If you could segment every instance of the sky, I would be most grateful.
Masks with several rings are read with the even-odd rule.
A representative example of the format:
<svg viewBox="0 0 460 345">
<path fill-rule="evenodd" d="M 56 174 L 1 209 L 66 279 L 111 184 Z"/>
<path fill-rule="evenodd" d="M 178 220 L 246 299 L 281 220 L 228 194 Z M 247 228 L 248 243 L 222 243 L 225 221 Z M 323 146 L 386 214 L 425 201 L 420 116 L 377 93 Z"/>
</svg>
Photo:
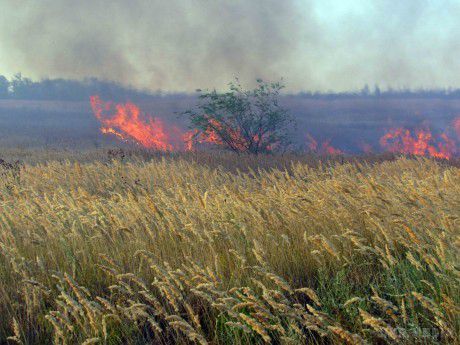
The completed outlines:
<svg viewBox="0 0 460 345">
<path fill-rule="evenodd" d="M 19 72 L 34 79 L 47 78 L 74 78 L 97 77 L 144 89 L 171 91 L 192 91 L 198 88 L 224 88 L 235 76 L 249 85 L 256 79 L 277 80 L 282 77 L 289 91 L 315 90 L 326 91 L 340 91 L 361 89 L 363 84 L 413 88 L 460 87 L 460 0 L 193 0 L 115 0 L 111 1 L 91 0 L 0 0 L 0 74 L 10 77 Z"/>
</svg>

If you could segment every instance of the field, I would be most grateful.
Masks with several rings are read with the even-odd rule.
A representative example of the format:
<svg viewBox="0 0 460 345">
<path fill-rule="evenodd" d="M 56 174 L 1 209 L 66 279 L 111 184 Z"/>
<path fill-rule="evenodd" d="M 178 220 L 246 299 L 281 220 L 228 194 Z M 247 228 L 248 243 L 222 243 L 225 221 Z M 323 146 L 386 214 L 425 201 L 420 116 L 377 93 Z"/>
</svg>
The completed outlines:
<svg viewBox="0 0 460 345">
<path fill-rule="evenodd" d="M 322 161 L 314 157 L 238 157 L 229 154 L 153 155 L 102 151 L 85 154 L 58 152 L 9 152 L 0 169 L 0 343 L 37 344 L 117 344 L 172 343 L 227 344 L 267 343 L 284 344 L 357 344 L 370 343 L 429 344 L 458 342 L 460 335 L 459 247 L 460 243 L 460 170 L 458 165 L 419 158 L 345 160 L 338 158 Z M 14 165 L 14 158 L 20 158 L 25 164 Z"/>
<path fill-rule="evenodd" d="M 320 141 L 330 140 L 333 146 L 352 153 L 362 152 L 362 144 L 367 143 L 372 146 L 375 152 L 379 152 L 379 139 L 388 129 L 401 126 L 409 128 L 428 127 L 436 132 L 450 127 L 452 120 L 460 114 L 460 101 L 455 99 L 450 100 L 436 99 L 356 99 L 322 100 L 306 99 L 299 96 L 286 96 L 281 99 L 282 103 L 290 112 L 297 121 L 297 127 L 293 134 L 293 142 L 300 146 L 307 144 L 307 132 Z M 99 130 L 100 125 L 91 110 L 89 100 L 79 102 L 63 101 L 0 100 L 0 147 L 5 148 L 64 148 L 92 149 L 115 144 L 116 138 L 103 136 Z M 186 118 L 179 118 L 176 114 L 192 107 L 196 102 L 195 98 L 188 96 L 178 96 L 174 98 L 161 98 L 136 102 L 142 110 L 167 122 L 176 124 L 180 127 L 187 128 Z"/>
</svg>

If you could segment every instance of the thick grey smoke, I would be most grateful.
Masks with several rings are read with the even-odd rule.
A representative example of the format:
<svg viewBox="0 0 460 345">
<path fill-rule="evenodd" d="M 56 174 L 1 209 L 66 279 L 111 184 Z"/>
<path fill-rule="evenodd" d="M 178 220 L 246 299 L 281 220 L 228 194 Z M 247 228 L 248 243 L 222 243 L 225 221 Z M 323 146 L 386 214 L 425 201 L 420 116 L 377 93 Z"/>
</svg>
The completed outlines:
<svg viewBox="0 0 460 345">
<path fill-rule="evenodd" d="M 332 89 L 339 90 L 362 87 L 364 83 L 409 87 L 460 86 L 460 59 L 456 58 L 460 40 L 459 22 L 460 6 L 457 0 L 407 0 L 403 1 L 383 0 L 368 1 L 354 0 L 133 0 L 100 1 L 95 0 L 0 0 L 0 74 L 19 72 L 35 78 L 46 77 L 80 78 L 94 76 L 150 89 L 177 90 L 191 91 L 199 87 L 222 87 L 236 75 L 246 82 L 256 78 L 277 79 L 284 76 L 290 90 L 315 89 Z"/>
<path fill-rule="evenodd" d="M 9 62 L 25 74 L 75 77 L 96 76 L 154 89 L 192 90 L 201 86 L 221 86 L 237 75 L 249 80 L 259 77 L 278 78 L 289 72 L 289 63 L 300 53 L 297 49 L 304 35 L 302 28 L 308 26 L 302 13 L 305 9 L 294 1 L 264 0 L 211 1 L 203 0 L 188 1 L 184 0 L 152 1 L 127 0 L 109 1 L 80 0 L 62 1 L 25 1 L 20 7 L 16 0 L 2 5 L 8 15 L 3 14 L 0 37 L 2 53 Z"/>
</svg>

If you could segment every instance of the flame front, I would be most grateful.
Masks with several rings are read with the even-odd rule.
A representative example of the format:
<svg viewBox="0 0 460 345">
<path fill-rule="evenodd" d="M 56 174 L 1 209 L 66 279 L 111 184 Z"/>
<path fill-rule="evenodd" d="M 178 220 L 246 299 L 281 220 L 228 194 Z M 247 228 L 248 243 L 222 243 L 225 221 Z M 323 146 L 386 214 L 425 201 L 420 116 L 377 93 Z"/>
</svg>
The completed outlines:
<svg viewBox="0 0 460 345">
<path fill-rule="evenodd" d="M 102 101 L 98 95 L 90 96 L 91 107 L 96 117 L 101 123 L 101 132 L 105 134 L 111 134 L 124 141 L 133 141 L 144 147 L 164 151 L 193 151 L 197 144 L 208 144 L 220 146 L 230 146 L 234 151 L 245 152 L 250 150 L 251 145 L 259 145 L 262 140 L 262 136 L 256 135 L 249 139 L 243 136 L 240 131 L 231 128 L 213 118 L 208 118 L 207 127 L 204 131 L 193 130 L 189 131 L 184 131 L 177 127 L 167 126 L 161 119 L 143 114 L 137 105 L 130 102 L 114 104 Z M 445 159 L 450 159 L 460 154 L 457 144 L 460 140 L 460 117 L 456 117 L 452 123 L 452 128 L 449 135 L 445 132 L 435 136 L 429 129 L 417 129 L 413 132 L 401 127 L 388 130 L 379 140 L 380 145 L 383 150 L 395 153 L 407 154 Z M 307 134 L 307 145 L 311 151 L 331 155 L 344 154 L 343 150 L 333 147 L 330 140 L 319 142 L 309 134 Z M 360 142 L 361 151 L 368 153 L 373 152 L 371 144 Z M 272 146 L 267 146 L 265 150 L 273 150 Z M 450 134 L 457 135 L 454 140 Z"/>
<path fill-rule="evenodd" d="M 339 149 L 334 147 L 330 144 L 331 140 L 326 140 L 322 142 L 319 144 L 317 140 L 311 135 L 307 133 L 307 145 L 310 150 L 321 154 L 336 155 L 343 154 L 344 152 L 343 151 Z"/>
<path fill-rule="evenodd" d="M 431 131 L 422 129 L 415 130 L 415 136 L 410 130 L 401 128 L 396 128 L 390 130 L 380 138 L 380 145 L 386 150 L 390 152 L 408 154 L 422 156 L 427 156 L 444 159 L 451 159 L 456 153 L 456 148 L 455 141 L 448 137 L 447 133 L 442 133 L 438 138 L 434 137 Z"/>
<path fill-rule="evenodd" d="M 162 121 L 158 118 L 144 119 L 139 108 L 135 104 L 128 102 L 124 104 L 116 104 L 114 105 L 110 102 L 103 102 L 99 96 L 90 96 L 91 106 L 95 115 L 102 125 L 101 131 L 104 133 L 111 133 L 124 140 L 131 138 L 145 147 L 165 151 L 172 150 L 172 146 L 169 142 L 170 139 Z"/>
<path fill-rule="evenodd" d="M 209 119 L 208 126 L 205 131 L 201 132 L 194 130 L 185 132 L 176 127 L 169 127 L 165 125 L 161 119 L 149 116 L 142 113 L 138 106 L 130 102 L 114 104 L 111 102 L 103 102 L 98 95 L 90 96 L 90 101 L 92 109 L 96 117 L 101 123 L 101 132 L 105 134 L 112 134 L 124 141 L 132 140 L 144 147 L 164 151 L 190 151 L 194 150 L 196 144 L 211 144 L 221 146 L 227 145 L 221 138 L 220 134 L 224 133 L 228 135 L 228 141 L 237 150 L 242 152 L 247 150 L 249 144 L 239 131 L 230 129 L 223 130 L 223 125 L 215 119 Z M 260 140 L 256 137 L 253 142 Z"/>
<path fill-rule="evenodd" d="M 220 122 L 212 118 L 208 118 L 207 129 L 196 137 L 197 142 L 202 143 L 208 143 L 222 146 L 226 144 L 230 146 L 235 150 L 240 152 L 244 152 L 248 150 L 251 143 L 243 136 L 239 130 L 235 130 L 229 127 L 224 128 L 224 126 Z M 252 142 L 256 143 L 258 139 L 255 135 Z M 221 138 L 225 138 L 224 140 Z"/>
</svg>

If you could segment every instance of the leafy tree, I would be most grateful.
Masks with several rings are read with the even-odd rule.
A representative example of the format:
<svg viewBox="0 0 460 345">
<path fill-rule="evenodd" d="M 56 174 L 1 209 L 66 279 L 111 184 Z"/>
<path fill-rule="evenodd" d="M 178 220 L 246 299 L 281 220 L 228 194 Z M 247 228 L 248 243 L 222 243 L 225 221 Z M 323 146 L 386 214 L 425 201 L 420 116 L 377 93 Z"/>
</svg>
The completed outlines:
<svg viewBox="0 0 460 345">
<path fill-rule="evenodd" d="M 25 78 L 20 74 L 22 73 L 16 73 L 10 83 L 10 87 L 12 88 L 13 96 L 14 98 L 21 99 L 31 99 L 31 91 L 33 83 L 31 79 L 27 78 Z"/>
<path fill-rule="evenodd" d="M 269 83 L 259 79 L 256 88 L 252 90 L 244 90 L 237 78 L 235 82 L 229 83 L 229 92 L 207 91 L 197 90 L 200 94 L 198 104 L 195 109 L 186 111 L 182 114 L 190 117 L 191 127 L 195 129 L 194 136 L 194 141 L 217 144 L 237 152 L 246 152 L 256 154 L 286 149 L 289 144 L 289 134 L 293 121 L 287 110 L 279 104 L 280 91 L 285 87 L 279 82 Z"/>
<path fill-rule="evenodd" d="M 9 94 L 8 87 L 9 89 L 9 83 L 7 79 L 2 75 L 0 75 L 0 99 L 8 98 Z"/>
<path fill-rule="evenodd" d="M 366 96 L 366 97 L 370 95 L 370 88 L 369 88 L 368 84 L 364 84 L 366 85 L 362 88 L 361 93 L 362 96 Z"/>
</svg>

